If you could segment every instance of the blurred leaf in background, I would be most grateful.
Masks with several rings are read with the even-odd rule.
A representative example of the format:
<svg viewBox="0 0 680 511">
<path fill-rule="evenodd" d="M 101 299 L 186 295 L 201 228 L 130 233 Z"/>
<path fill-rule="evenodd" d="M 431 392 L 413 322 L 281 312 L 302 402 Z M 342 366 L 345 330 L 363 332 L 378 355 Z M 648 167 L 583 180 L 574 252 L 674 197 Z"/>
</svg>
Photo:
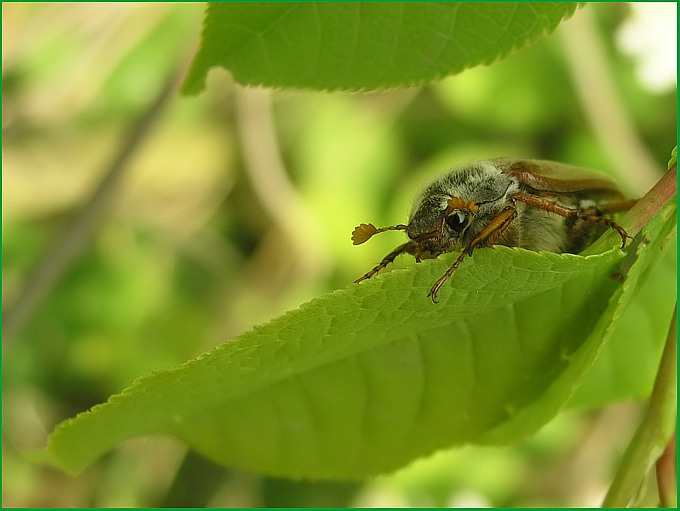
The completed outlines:
<svg viewBox="0 0 680 511">
<path fill-rule="evenodd" d="M 675 57 L 664 52 L 676 50 L 675 4 L 593 4 L 580 9 L 551 36 L 505 60 L 418 88 L 358 94 L 252 90 L 237 86 L 225 70 L 211 71 L 203 95 L 190 98 L 174 97 L 134 158 L 85 251 L 17 333 L 3 340 L 3 505 L 8 506 L 127 506 L 388 505 L 598 506 L 640 411 L 635 403 L 622 404 L 600 411 L 571 411 L 560 416 L 526 444 L 509 449 L 467 448 L 444 452 L 362 485 L 330 484 L 323 486 L 275 480 L 221 467 L 185 454 L 185 447 L 167 439 L 137 439 L 127 442 L 76 478 L 25 462 L 21 453 L 40 446 L 56 423 L 105 400 L 148 370 L 172 367 L 315 296 L 347 285 L 397 244 L 399 233 L 387 234 L 358 251 L 348 239 L 353 227 L 363 221 L 392 225 L 405 220 L 413 194 L 426 179 L 466 160 L 503 156 L 540 157 L 596 168 L 618 175 L 630 196 L 640 196 L 660 176 L 677 133 Z M 132 4 L 3 4 L 3 314 L 21 292 L 32 272 L 94 189 L 131 126 L 173 70 L 185 66 L 198 48 L 203 4 Z M 183 492 L 192 475 L 207 484 L 200 495 Z"/>
</svg>

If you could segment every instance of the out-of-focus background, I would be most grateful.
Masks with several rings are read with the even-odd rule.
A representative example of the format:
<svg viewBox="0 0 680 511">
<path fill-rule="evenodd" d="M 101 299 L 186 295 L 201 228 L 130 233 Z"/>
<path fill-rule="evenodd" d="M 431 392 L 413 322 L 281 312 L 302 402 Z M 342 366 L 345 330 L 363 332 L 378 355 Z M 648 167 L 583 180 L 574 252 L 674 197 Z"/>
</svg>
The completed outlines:
<svg viewBox="0 0 680 511">
<path fill-rule="evenodd" d="M 289 505 L 432 506 L 598 506 L 640 415 L 640 404 L 621 403 L 604 410 L 566 412 L 524 445 L 505 448 L 460 448 L 419 461 L 399 472 L 362 483 L 303 484 L 271 479 L 209 464 L 169 438 L 133 439 L 76 477 L 30 463 L 23 454 L 42 445 L 55 424 L 106 399 L 149 370 L 173 367 L 315 296 L 349 285 L 399 242 L 403 233 L 386 234 L 361 247 L 352 247 L 349 234 L 358 223 L 392 224 L 405 222 L 412 196 L 427 178 L 468 160 L 502 156 L 545 158 L 596 168 L 616 175 L 629 196 L 641 196 L 661 175 L 676 137 L 676 3 L 594 4 L 580 10 L 550 37 L 490 67 L 479 67 L 425 87 L 374 93 L 331 93 L 248 89 L 236 84 L 225 70 L 212 70 L 203 95 L 182 98 L 175 88 L 141 129 L 140 122 L 173 75 L 184 70 L 198 46 L 204 4 L 146 3 L 2 4 L 3 51 L 2 166 L 3 378 L 3 506 L 285 506 Z M 120 169 L 109 172 L 120 154 L 126 154 Z M 131 136 L 138 144 L 129 151 L 123 150 Z"/>
</svg>

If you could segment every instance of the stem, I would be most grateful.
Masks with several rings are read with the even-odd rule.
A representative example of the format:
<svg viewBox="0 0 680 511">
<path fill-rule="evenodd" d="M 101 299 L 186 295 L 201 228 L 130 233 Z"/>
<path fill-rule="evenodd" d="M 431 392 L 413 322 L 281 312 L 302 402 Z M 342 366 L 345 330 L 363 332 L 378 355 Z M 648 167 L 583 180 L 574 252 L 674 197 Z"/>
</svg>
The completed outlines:
<svg viewBox="0 0 680 511">
<path fill-rule="evenodd" d="M 292 183 L 281 156 L 272 111 L 271 93 L 268 89 L 237 87 L 236 92 L 237 125 L 245 163 L 246 172 L 261 205 L 289 242 L 300 271 L 306 279 L 314 280 L 328 272 L 329 249 L 324 242 L 323 229 Z M 310 243 L 310 238 L 314 239 L 315 243 Z"/>
<path fill-rule="evenodd" d="M 168 80 L 151 103 L 132 127 L 129 134 L 105 172 L 100 184 L 53 245 L 43 256 L 16 300 L 3 314 L 2 322 L 3 351 L 10 342 L 29 319 L 35 310 L 58 283 L 64 274 L 76 260 L 91 238 L 109 203 L 115 193 L 129 161 L 156 124 L 176 87 L 182 73 L 177 70 Z"/>
<path fill-rule="evenodd" d="M 677 193 L 677 164 L 674 164 L 658 182 L 654 186 L 636 205 L 631 208 L 621 220 L 629 235 L 633 236 L 639 232 L 642 228 L 661 208 L 666 203 Z"/>
<path fill-rule="evenodd" d="M 626 451 L 612 484 L 603 502 L 602 507 L 626 507 L 636 492 L 650 468 L 667 448 L 675 430 L 677 406 L 677 301 L 675 310 L 672 318 L 648 409 Z"/>
<path fill-rule="evenodd" d="M 618 222 L 620 226 L 624 228 L 627 234 L 632 237 L 636 236 L 646 224 L 677 192 L 677 165 L 673 165 L 659 181 L 628 211 L 624 214 Z M 609 249 L 620 241 L 619 234 L 610 228 L 606 233 L 580 254 L 589 255 L 601 253 Z"/>
<path fill-rule="evenodd" d="M 604 148 L 613 168 L 617 169 L 617 175 L 624 179 L 626 188 L 637 195 L 649 189 L 658 178 L 657 165 L 637 130 L 620 93 L 611 64 L 611 57 L 607 56 L 603 37 L 598 27 L 594 13 L 590 7 L 578 11 L 572 18 L 560 26 L 567 67 L 583 109 L 599 145 Z"/>
<path fill-rule="evenodd" d="M 672 438 L 663 454 L 656 463 L 656 468 L 657 484 L 660 501 L 659 507 L 672 508 L 677 508 L 677 432 Z"/>
</svg>

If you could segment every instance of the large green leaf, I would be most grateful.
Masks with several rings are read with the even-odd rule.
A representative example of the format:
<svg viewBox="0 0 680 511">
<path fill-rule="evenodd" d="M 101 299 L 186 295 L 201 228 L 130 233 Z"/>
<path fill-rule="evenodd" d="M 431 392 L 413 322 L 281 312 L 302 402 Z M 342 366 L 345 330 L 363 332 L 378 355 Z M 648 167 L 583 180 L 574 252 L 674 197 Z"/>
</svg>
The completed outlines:
<svg viewBox="0 0 680 511">
<path fill-rule="evenodd" d="M 426 83 L 480 64 L 490 64 L 552 32 L 561 21 L 575 13 L 578 3 L 485 3 L 467 2 L 435 3 L 375 2 L 219 3 L 208 4 L 201 46 L 184 85 L 184 93 L 196 93 L 202 91 L 208 70 L 214 66 L 221 66 L 231 71 L 236 81 L 242 84 L 321 89 L 367 90 Z"/>
<path fill-rule="evenodd" d="M 174 435 L 215 461 L 275 475 L 320 478 L 352 478 L 392 470 L 417 457 L 454 444 L 473 441 L 510 421 L 514 428 L 502 438 L 506 443 L 525 437 L 556 413 L 581 375 L 570 366 L 589 367 L 597 348 L 581 349 L 584 344 L 598 345 L 599 339 L 590 337 L 614 293 L 622 286 L 609 276 L 617 271 L 623 255 L 618 249 L 587 257 L 499 248 L 478 251 L 461 267 L 440 292 L 441 303 L 434 306 L 425 294 L 453 258 L 445 257 L 393 272 L 314 300 L 174 370 L 161 371 L 142 378 L 107 403 L 60 425 L 50 438 L 47 452 L 55 464 L 76 472 L 121 441 L 134 436 L 158 433 Z M 524 422 L 516 420 L 556 384 L 562 391 L 550 395 L 548 413 Z"/>
</svg>

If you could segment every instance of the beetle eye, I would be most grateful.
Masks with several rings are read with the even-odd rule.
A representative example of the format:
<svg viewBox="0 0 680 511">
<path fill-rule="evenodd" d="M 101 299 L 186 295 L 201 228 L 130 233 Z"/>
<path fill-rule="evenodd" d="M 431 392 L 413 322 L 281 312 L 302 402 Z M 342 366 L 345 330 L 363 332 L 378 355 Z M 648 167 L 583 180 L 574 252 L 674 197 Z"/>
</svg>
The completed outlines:
<svg viewBox="0 0 680 511">
<path fill-rule="evenodd" d="M 446 217 L 445 222 L 452 230 L 460 232 L 467 226 L 468 222 L 468 217 L 459 211 L 457 211 Z"/>
</svg>

